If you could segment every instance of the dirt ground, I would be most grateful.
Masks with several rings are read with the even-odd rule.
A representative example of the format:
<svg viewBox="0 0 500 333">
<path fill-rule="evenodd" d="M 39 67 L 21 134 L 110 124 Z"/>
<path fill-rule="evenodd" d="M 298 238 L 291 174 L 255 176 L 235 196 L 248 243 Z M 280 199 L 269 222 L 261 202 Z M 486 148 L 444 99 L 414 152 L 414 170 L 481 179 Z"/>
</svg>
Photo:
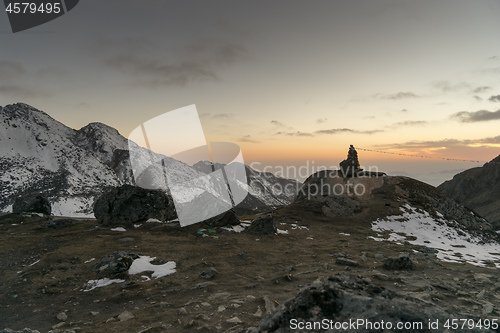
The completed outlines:
<svg viewBox="0 0 500 333">
<path fill-rule="evenodd" d="M 21 329 L 27 327 L 42 332 L 71 329 L 77 332 L 243 332 L 259 323 L 271 308 L 294 296 L 300 288 L 318 278 L 342 272 L 361 277 L 380 286 L 442 307 L 454 313 L 462 313 L 490 319 L 500 317 L 500 288 L 497 269 L 461 264 L 439 262 L 432 253 L 427 253 L 417 246 L 374 241 L 366 237 L 376 235 L 369 227 L 376 218 L 398 213 L 397 207 L 374 199 L 357 214 L 346 217 L 326 217 L 321 212 L 321 204 L 314 202 L 299 202 L 272 212 L 277 226 L 289 234 L 259 235 L 218 230 L 208 238 L 198 234 L 198 227 L 181 228 L 174 224 L 144 223 L 138 228 L 126 227 L 127 231 L 121 232 L 101 227 L 92 219 L 77 219 L 75 224 L 58 228 L 46 227 L 47 217 L 6 214 L 0 217 L 0 328 Z M 92 268 L 101 257 L 119 249 L 177 262 L 176 273 L 161 278 L 148 280 L 140 275 L 126 275 L 127 281 L 85 292 L 87 281 L 99 278 Z M 381 257 L 396 257 L 406 252 L 416 260 L 416 269 L 409 271 L 387 271 L 382 268 Z M 356 268 L 335 263 L 337 253 L 343 253 L 360 264 Z M 199 276 L 211 266 L 219 273 L 210 281 Z M 128 310 L 134 317 L 123 322 L 117 317 Z M 56 317 L 63 312 L 68 316 L 65 321 Z M 493 311 L 485 311 L 485 304 L 492 304 Z M 251 216 L 242 216 L 241 220 L 251 219 Z"/>
</svg>

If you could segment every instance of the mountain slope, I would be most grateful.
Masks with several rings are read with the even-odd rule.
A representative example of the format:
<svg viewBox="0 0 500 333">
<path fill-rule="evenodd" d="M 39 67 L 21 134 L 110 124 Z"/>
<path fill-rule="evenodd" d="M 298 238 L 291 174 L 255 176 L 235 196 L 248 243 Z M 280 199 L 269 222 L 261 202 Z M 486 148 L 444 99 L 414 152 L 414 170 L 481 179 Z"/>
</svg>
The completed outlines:
<svg viewBox="0 0 500 333">
<path fill-rule="evenodd" d="M 282 178 L 267 172 L 260 172 L 244 164 L 247 180 L 247 184 L 242 184 L 238 182 L 238 186 L 248 191 L 248 194 L 242 202 L 235 207 L 236 213 L 247 214 L 252 214 L 266 211 L 292 203 L 296 196 L 300 183 L 295 180 Z M 225 166 L 224 164 L 216 163 L 212 163 L 208 161 L 201 161 L 193 165 L 193 168 L 203 173 L 208 174 Z M 227 176 L 231 179 L 231 173 Z"/>
<path fill-rule="evenodd" d="M 0 107 L 0 211 L 8 211 L 16 198 L 30 192 L 40 192 L 49 198 L 55 215 L 78 216 L 93 216 L 92 207 L 94 200 L 106 187 L 126 184 L 137 185 L 148 188 L 161 188 L 175 194 L 176 201 L 184 208 L 191 200 L 207 198 L 224 206 L 232 204 L 223 194 L 225 190 L 216 176 L 207 177 L 205 173 L 172 158 L 157 154 L 139 146 L 122 136 L 116 129 L 101 123 L 91 123 L 78 130 L 72 129 L 52 118 L 44 112 L 22 103 Z M 251 194 L 240 208 L 240 212 L 252 212 L 271 209 L 291 202 L 299 186 L 288 186 L 283 194 L 271 190 L 273 185 L 279 186 L 297 182 L 282 179 L 271 174 L 262 174 L 246 167 L 249 183 L 237 183 L 240 189 L 250 190 Z M 255 195 L 260 188 L 259 199 Z M 257 187 L 247 184 L 258 183 Z M 131 153 L 134 163 L 132 167 L 131 160 Z M 166 184 L 166 175 L 170 184 Z"/>
<path fill-rule="evenodd" d="M 446 194 L 487 219 L 496 229 L 500 229 L 500 154 L 498 157 L 480 167 L 470 169 L 462 172 L 456 175 L 452 179 L 441 184 L 437 187 Z"/>
</svg>

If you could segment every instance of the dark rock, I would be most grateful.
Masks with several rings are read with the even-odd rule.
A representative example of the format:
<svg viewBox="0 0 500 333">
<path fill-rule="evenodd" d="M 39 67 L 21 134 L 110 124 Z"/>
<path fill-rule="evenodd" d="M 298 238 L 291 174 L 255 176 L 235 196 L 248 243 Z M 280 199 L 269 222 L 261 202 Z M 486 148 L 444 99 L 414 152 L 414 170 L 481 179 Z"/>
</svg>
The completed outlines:
<svg viewBox="0 0 500 333">
<path fill-rule="evenodd" d="M 399 322 L 421 323 L 422 327 L 414 327 L 403 331 L 408 332 L 435 332 L 428 326 L 429 320 L 442 322 L 455 317 L 441 308 L 422 301 L 388 291 L 382 287 L 369 283 L 359 281 L 346 275 L 342 276 L 338 275 L 327 279 L 319 279 L 303 288 L 294 298 L 286 301 L 279 306 L 260 322 L 258 328 L 252 329 L 248 332 L 273 332 L 277 333 L 290 332 L 338 332 L 333 326 L 328 330 L 320 328 L 306 327 L 306 323 L 320 322 L 326 318 L 334 323 L 350 322 L 355 318 L 360 318 L 364 320 L 364 324 L 356 327 L 349 326 L 344 332 L 392 332 L 396 329 L 382 329 L 363 325 L 369 322 L 374 323 L 390 323 L 394 325 Z M 468 330 L 456 330 L 456 332 L 482 332 L 482 329 Z M 301 330 L 294 327 L 294 323 L 305 324 Z"/>
<path fill-rule="evenodd" d="M 409 257 L 405 256 L 400 256 L 402 257 L 394 258 L 388 258 L 383 260 L 383 266 L 385 269 L 392 270 L 410 270 L 414 268 L 412 260 Z"/>
<path fill-rule="evenodd" d="M 336 260 L 336 264 L 349 266 L 354 267 L 355 267 L 359 266 L 358 262 L 357 262 L 353 260 L 342 257 L 337 257 Z"/>
<path fill-rule="evenodd" d="M 117 251 L 109 254 L 101 258 L 96 264 L 93 268 L 93 271 L 97 272 L 103 275 L 115 275 L 127 271 L 130 267 L 133 261 L 140 257 L 137 253 L 121 251 Z"/>
<path fill-rule="evenodd" d="M 17 198 L 14 203 L 12 208 L 14 213 L 41 213 L 47 215 L 51 215 L 51 207 L 50 203 L 47 198 L 42 195 L 38 193 L 34 193 L 26 195 Z"/>
<path fill-rule="evenodd" d="M 111 188 L 100 196 L 96 201 L 94 205 L 94 214 L 97 220 L 104 225 L 131 224 L 140 222 L 144 222 L 151 218 L 157 219 L 161 221 L 165 221 L 173 219 L 177 217 L 172 199 L 161 190 L 151 190 L 129 185 L 124 185 L 117 188 Z"/>
<path fill-rule="evenodd" d="M 229 210 L 217 216 L 216 216 L 201 222 L 198 224 L 196 224 L 197 227 L 208 228 L 220 227 L 237 225 L 241 222 L 240 221 L 233 210 Z"/>
<path fill-rule="evenodd" d="M 277 232 L 277 228 L 276 228 L 274 220 L 271 214 L 265 214 L 267 215 L 263 215 L 259 216 L 252 221 L 251 225 L 247 229 L 249 233 L 258 234 L 273 234 Z"/>
<path fill-rule="evenodd" d="M 201 273 L 200 276 L 202 278 L 209 279 L 213 279 L 218 273 L 218 272 L 215 268 L 211 267 Z"/>
<path fill-rule="evenodd" d="M 493 225 L 495 229 L 500 229 L 500 155 L 481 167 L 472 168 L 455 175 L 453 179 L 443 182 L 438 188 L 450 197 L 456 200 L 460 203 L 476 212 L 481 216 L 485 218 Z"/>
</svg>

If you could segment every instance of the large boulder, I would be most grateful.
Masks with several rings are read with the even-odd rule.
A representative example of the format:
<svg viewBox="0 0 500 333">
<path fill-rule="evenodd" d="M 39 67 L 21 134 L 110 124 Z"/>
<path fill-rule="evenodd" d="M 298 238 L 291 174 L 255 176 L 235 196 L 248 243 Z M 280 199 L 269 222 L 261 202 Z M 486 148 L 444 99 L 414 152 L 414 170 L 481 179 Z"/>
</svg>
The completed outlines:
<svg viewBox="0 0 500 333">
<path fill-rule="evenodd" d="M 128 270 L 132 264 L 133 261 L 140 257 L 137 253 L 122 251 L 118 251 L 109 254 L 103 257 L 94 265 L 93 270 L 98 273 L 105 276 L 111 276 L 119 274 L 124 272 Z"/>
<path fill-rule="evenodd" d="M 388 291 L 383 287 L 342 273 L 328 278 L 319 279 L 305 287 L 293 298 L 283 303 L 264 319 L 260 323 L 257 328 L 250 329 L 249 332 L 273 332 L 277 333 L 290 332 L 395 332 L 433 332 L 437 330 L 429 327 L 429 323 L 439 320 L 440 325 L 447 320 L 457 317 L 439 307 L 405 295 Z M 470 330 L 466 328 L 457 330 L 453 332 L 484 332 L 488 331 L 477 328 Z M 396 323 L 411 323 L 412 327 L 405 327 L 405 330 L 396 330 Z M 325 327 L 312 326 L 316 323 L 326 323 Z M 335 326 L 346 322 L 348 326 Z M 386 323 L 383 329 L 381 323 Z"/>
<path fill-rule="evenodd" d="M 94 214 L 96 219 L 103 225 L 114 225 L 131 224 L 139 222 L 144 222 L 150 219 L 156 219 L 162 221 L 174 220 L 177 216 L 173 201 L 167 194 L 160 190 L 155 190 L 145 189 L 130 185 L 124 185 L 120 187 L 110 189 L 101 195 L 96 201 L 94 205 Z"/>
<path fill-rule="evenodd" d="M 14 213 L 41 213 L 47 215 L 51 215 L 51 207 L 50 203 L 47 198 L 42 195 L 38 193 L 34 193 L 18 197 L 15 201 L 12 208 Z"/>
<path fill-rule="evenodd" d="M 248 232 L 250 233 L 257 234 L 274 234 L 278 231 L 277 230 L 274 220 L 271 214 L 267 214 L 256 217 L 251 224 L 248 228 Z"/>
</svg>

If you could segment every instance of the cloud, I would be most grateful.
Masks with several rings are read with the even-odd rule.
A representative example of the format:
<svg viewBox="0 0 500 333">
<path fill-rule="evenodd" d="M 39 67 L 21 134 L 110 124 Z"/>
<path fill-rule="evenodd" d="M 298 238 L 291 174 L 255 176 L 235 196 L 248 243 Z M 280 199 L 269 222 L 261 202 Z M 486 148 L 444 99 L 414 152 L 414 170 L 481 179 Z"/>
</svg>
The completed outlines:
<svg viewBox="0 0 500 333">
<path fill-rule="evenodd" d="M 325 118 L 319 118 L 321 119 L 317 119 L 316 122 L 316 123 L 321 124 L 327 121 L 329 119 Z"/>
<path fill-rule="evenodd" d="M 240 142 L 255 143 L 260 143 L 259 141 L 252 139 L 251 135 L 245 135 L 236 140 Z"/>
<path fill-rule="evenodd" d="M 313 137 L 314 135 L 310 133 L 297 131 L 295 132 L 276 132 L 275 135 L 283 135 L 290 136 L 307 137 Z"/>
<path fill-rule="evenodd" d="M 500 95 L 493 95 L 495 96 L 491 96 L 488 100 L 492 102 L 500 102 Z"/>
<path fill-rule="evenodd" d="M 280 127 L 286 127 L 284 124 L 276 120 L 272 120 L 270 123 L 273 125 Z"/>
<path fill-rule="evenodd" d="M 472 90 L 473 93 L 480 93 L 485 92 L 493 88 L 489 87 L 490 86 L 481 86 L 479 87 L 478 87 Z"/>
<path fill-rule="evenodd" d="M 479 96 L 475 95 L 474 95 L 473 98 L 478 101 L 482 101 L 484 99 Z"/>
<path fill-rule="evenodd" d="M 392 94 L 376 94 L 375 97 L 377 98 L 395 100 L 407 99 L 416 98 L 420 98 L 421 96 L 414 93 L 410 91 L 406 91 L 404 92 L 400 92 Z"/>
<path fill-rule="evenodd" d="M 46 92 L 42 90 L 27 86 L 23 86 L 15 84 L 0 84 L 0 95 L 4 95 L 9 96 L 16 98 L 22 99 L 33 98 L 48 97 L 51 95 Z"/>
<path fill-rule="evenodd" d="M 475 122 L 479 122 L 495 120 L 500 120 L 500 109 L 496 111 L 479 110 L 479 111 L 472 112 L 464 111 L 453 114 L 451 117 L 457 119 L 461 122 L 470 123 Z"/>
<path fill-rule="evenodd" d="M 217 73 L 222 68 L 249 58 L 247 51 L 244 47 L 229 42 L 205 39 L 184 46 L 171 59 L 151 58 L 151 54 L 161 53 L 156 44 L 146 39 L 134 39 L 125 44 L 123 40 L 115 41 L 103 51 L 106 58 L 104 62 L 107 67 L 131 76 L 134 84 L 153 88 L 160 86 L 172 86 L 183 87 L 193 83 L 202 82 L 219 82 L 220 78 Z M 145 45 L 145 48 L 130 48 L 129 42 L 133 45 Z M 147 52 L 148 49 L 155 50 L 155 52 Z"/>
<path fill-rule="evenodd" d="M 36 98 L 45 98 L 51 95 L 43 88 L 44 84 L 36 85 L 36 82 L 42 80 L 49 78 L 56 73 L 60 75 L 61 71 L 55 68 L 43 68 L 35 71 L 29 70 L 20 62 L 8 60 L 0 60 L 0 95 L 8 96 L 21 99 Z"/>
<path fill-rule="evenodd" d="M 400 111 L 402 112 L 407 112 L 409 111 L 405 108 Z"/>
<path fill-rule="evenodd" d="M 333 135 L 341 133 L 349 133 L 362 134 L 366 134 L 370 135 L 376 133 L 385 132 L 382 130 L 376 130 L 362 131 L 346 128 L 337 128 L 335 129 L 320 130 L 313 132 L 316 134 L 324 134 Z"/>
<path fill-rule="evenodd" d="M 398 122 L 388 126 L 386 127 L 393 127 L 393 128 L 409 126 L 424 126 L 428 124 L 428 121 L 406 121 L 402 122 Z"/>
<path fill-rule="evenodd" d="M 435 81 L 430 84 L 434 87 L 434 88 L 442 91 L 443 92 L 450 92 L 459 91 L 465 89 L 470 89 L 470 84 L 469 84 L 465 82 L 461 82 L 453 84 L 448 81 L 444 80 L 440 80 L 442 81 Z"/>
<path fill-rule="evenodd" d="M 375 146 L 380 149 L 421 149 L 440 148 L 467 147 L 475 147 L 483 145 L 496 145 L 500 144 L 500 135 L 495 137 L 491 137 L 473 140 L 465 139 L 467 140 L 448 139 L 432 141 L 411 141 L 403 143 L 398 143 L 382 145 Z"/>
<path fill-rule="evenodd" d="M 20 62 L 5 60 L 0 60 L 0 77 L 4 80 L 8 78 L 10 78 L 14 76 L 26 73 L 26 71 L 24 67 Z"/>
<path fill-rule="evenodd" d="M 495 55 L 490 57 L 489 56 L 488 60 L 492 60 L 499 59 L 499 57 Z"/>
<path fill-rule="evenodd" d="M 156 85 L 169 86 L 185 86 L 190 83 L 194 82 L 209 81 L 218 81 L 219 79 L 214 72 L 197 63 L 191 62 L 183 62 L 175 65 L 162 63 L 157 61 L 141 59 L 129 56 L 118 56 L 106 61 L 106 65 L 114 69 L 134 75 L 137 83 L 154 86 Z"/>
</svg>

